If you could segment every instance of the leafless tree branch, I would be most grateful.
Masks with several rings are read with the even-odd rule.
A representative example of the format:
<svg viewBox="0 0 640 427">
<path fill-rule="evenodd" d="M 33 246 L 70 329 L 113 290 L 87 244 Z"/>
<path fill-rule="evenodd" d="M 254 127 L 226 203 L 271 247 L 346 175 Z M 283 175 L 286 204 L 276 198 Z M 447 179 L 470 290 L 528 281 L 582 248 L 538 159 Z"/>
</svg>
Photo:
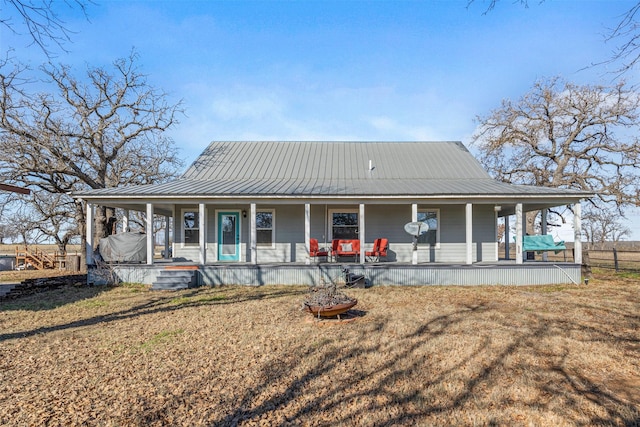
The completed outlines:
<svg viewBox="0 0 640 427">
<path fill-rule="evenodd" d="M 55 5 L 63 4 L 70 8 L 77 8 L 87 17 L 87 7 L 92 1 L 78 0 L 66 0 L 54 3 L 54 0 L 1 0 L 4 5 L 1 11 L 0 18 L 0 24 L 15 34 L 22 34 L 21 28 L 25 29 L 31 40 L 31 45 L 36 45 L 50 58 L 54 57 L 53 45 L 67 52 L 64 45 L 71 41 L 70 37 L 73 32 L 67 25 L 56 10 Z"/>
<path fill-rule="evenodd" d="M 621 214 L 626 207 L 640 204 L 640 145 L 637 138 L 640 122 L 640 97 L 638 93 L 627 88 L 623 81 L 612 87 L 592 85 L 580 86 L 555 78 L 536 82 L 531 91 L 516 102 L 505 100 L 500 107 L 485 117 L 478 117 L 479 126 L 472 141 L 480 149 L 480 160 L 491 174 L 502 181 L 521 184 L 583 190 L 596 193 L 599 206 L 614 205 Z"/>
<path fill-rule="evenodd" d="M 178 115 L 182 113 L 180 102 L 173 104 L 167 101 L 168 95 L 151 87 L 136 65 L 137 55 L 133 51 L 129 57 L 115 61 L 112 68 L 89 67 L 83 80 L 78 79 L 67 66 L 50 64 L 40 69 L 54 87 L 49 93 L 32 93 L 28 91 L 29 82 L 21 78 L 24 69 L 7 62 L 0 63 L 0 169 L 13 181 L 51 195 L 46 198 L 38 194 L 38 205 L 54 204 L 63 207 L 67 219 L 79 220 L 80 228 L 74 232 L 83 238 L 84 210 L 81 204 L 72 200 L 68 193 L 76 191 L 164 181 L 175 176 L 182 164 L 173 141 L 164 136 L 164 132 L 176 124 Z M 40 206 L 39 215 L 46 219 L 47 229 L 53 230 L 61 241 L 68 240 L 61 218 L 62 212 Z M 108 232 L 109 212 L 100 208 L 97 217 L 97 237 L 104 237 Z"/>
</svg>

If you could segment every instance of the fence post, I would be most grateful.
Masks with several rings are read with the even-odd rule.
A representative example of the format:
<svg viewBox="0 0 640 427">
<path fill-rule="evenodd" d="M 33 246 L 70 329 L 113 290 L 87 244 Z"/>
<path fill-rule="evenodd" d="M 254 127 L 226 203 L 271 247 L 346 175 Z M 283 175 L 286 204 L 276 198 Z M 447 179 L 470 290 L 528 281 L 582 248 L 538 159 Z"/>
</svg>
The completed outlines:
<svg viewBox="0 0 640 427">
<path fill-rule="evenodd" d="M 618 272 L 619 272 L 619 267 L 617 250 L 614 246 L 613 251 L 613 252 L 615 271 Z"/>
</svg>

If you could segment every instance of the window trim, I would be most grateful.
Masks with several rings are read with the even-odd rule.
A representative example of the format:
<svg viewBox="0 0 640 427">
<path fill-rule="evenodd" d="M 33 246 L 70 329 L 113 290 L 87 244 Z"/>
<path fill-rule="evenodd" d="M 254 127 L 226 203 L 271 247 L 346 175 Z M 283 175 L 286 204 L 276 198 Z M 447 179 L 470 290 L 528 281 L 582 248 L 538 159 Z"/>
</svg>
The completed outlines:
<svg viewBox="0 0 640 427">
<path fill-rule="evenodd" d="M 417 244 L 425 246 L 432 247 L 435 249 L 440 249 L 440 237 L 441 223 L 440 208 L 419 208 L 417 212 L 419 213 L 435 212 L 438 225 L 436 232 L 436 241 L 435 246 L 427 242 L 420 242 Z"/>
<path fill-rule="evenodd" d="M 329 218 L 328 222 L 329 230 L 328 234 L 329 238 L 328 240 L 331 241 L 334 239 L 333 234 L 333 213 L 353 213 L 357 214 L 357 218 L 358 224 L 356 228 L 359 239 L 360 237 L 359 231 L 361 224 L 361 220 L 359 212 L 359 209 L 342 209 L 338 208 L 336 209 L 329 209 L 328 212 Z"/>
<path fill-rule="evenodd" d="M 272 214 L 271 235 L 271 245 L 261 244 L 257 241 L 257 234 L 259 230 L 268 230 L 268 228 L 258 228 L 257 223 L 257 217 L 256 220 L 256 247 L 264 249 L 270 249 L 268 248 L 274 249 L 276 246 L 275 238 L 276 234 L 276 210 L 273 208 L 256 208 L 256 217 L 259 212 L 268 212 Z"/>
<path fill-rule="evenodd" d="M 184 219 L 185 213 L 190 212 L 195 212 L 199 217 L 199 208 L 196 207 L 195 209 L 191 208 L 182 208 L 180 212 L 181 212 L 180 216 L 181 220 L 181 248 L 188 247 L 199 247 L 202 242 L 194 243 L 186 243 L 185 238 L 185 230 L 197 230 L 199 235 L 200 226 L 199 225 L 199 218 L 196 225 L 197 226 L 188 229 L 185 225 Z M 206 216 L 206 209 L 205 214 Z"/>
</svg>

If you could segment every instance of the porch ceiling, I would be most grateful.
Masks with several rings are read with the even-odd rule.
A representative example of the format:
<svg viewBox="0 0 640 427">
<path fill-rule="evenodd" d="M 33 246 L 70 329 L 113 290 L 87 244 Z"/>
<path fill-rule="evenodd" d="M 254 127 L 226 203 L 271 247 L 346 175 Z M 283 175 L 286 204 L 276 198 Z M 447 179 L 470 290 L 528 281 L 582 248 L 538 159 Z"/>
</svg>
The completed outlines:
<svg viewBox="0 0 640 427">
<path fill-rule="evenodd" d="M 133 202 L 133 203 L 125 201 L 110 200 L 106 201 L 100 201 L 90 200 L 92 204 L 117 208 L 134 211 L 145 212 L 146 210 L 146 202 Z M 173 205 L 165 203 L 157 203 L 153 202 L 154 208 L 154 214 L 164 216 L 173 216 Z"/>
<path fill-rule="evenodd" d="M 571 201 L 567 200 L 562 202 L 558 201 L 554 201 L 553 203 L 548 202 L 544 203 L 543 202 L 531 203 L 523 203 L 523 211 L 525 212 L 536 211 L 544 209 L 550 209 L 561 206 L 567 206 L 578 202 L 575 200 Z M 515 204 L 510 204 L 504 205 L 504 203 L 498 213 L 498 217 L 503 217 L 513 215 L 515 214 Z"/>
</svg>

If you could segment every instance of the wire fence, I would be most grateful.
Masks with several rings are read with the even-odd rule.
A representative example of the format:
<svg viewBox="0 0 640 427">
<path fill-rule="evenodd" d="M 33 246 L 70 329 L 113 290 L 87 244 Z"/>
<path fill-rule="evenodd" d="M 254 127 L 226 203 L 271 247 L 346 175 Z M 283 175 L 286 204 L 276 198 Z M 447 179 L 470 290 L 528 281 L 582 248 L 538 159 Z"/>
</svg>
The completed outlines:
<svg viewBox="0 0 640 427">
<path fill-rule="evenodd" d="M 595 248 L 586 243 L 583 247 L 583 262 L 593 267 L 616 270 L 614 271 L 640 272 L 640 247 L 636 244 L 628 244 L 623 249 L 611 247 L 611 242 L 600 247 Z M 547 251 L 546 260 L 550 262 L 574 262 L 573 242 L 568 242 L 566 250 L 556 253 Z M 525 252 L 523 255 L 525 261 L 539 261 L 543 259 L 543 254 L 534 252 Z M 504 245 L 501 244 L 499 256 L 504 257 Z M 511 256 L 515 256 L 512 251 Z"/>
<path fill-rule="evenodd" d="M 629 271 L 640 272 L 640 250 L 621 250 L 614 248 L 611 249 L 599 250 L 590 249 L 588 253 L 590 266 L 608 269 L 613 269 L 616 271 Z"/>
</svg>

